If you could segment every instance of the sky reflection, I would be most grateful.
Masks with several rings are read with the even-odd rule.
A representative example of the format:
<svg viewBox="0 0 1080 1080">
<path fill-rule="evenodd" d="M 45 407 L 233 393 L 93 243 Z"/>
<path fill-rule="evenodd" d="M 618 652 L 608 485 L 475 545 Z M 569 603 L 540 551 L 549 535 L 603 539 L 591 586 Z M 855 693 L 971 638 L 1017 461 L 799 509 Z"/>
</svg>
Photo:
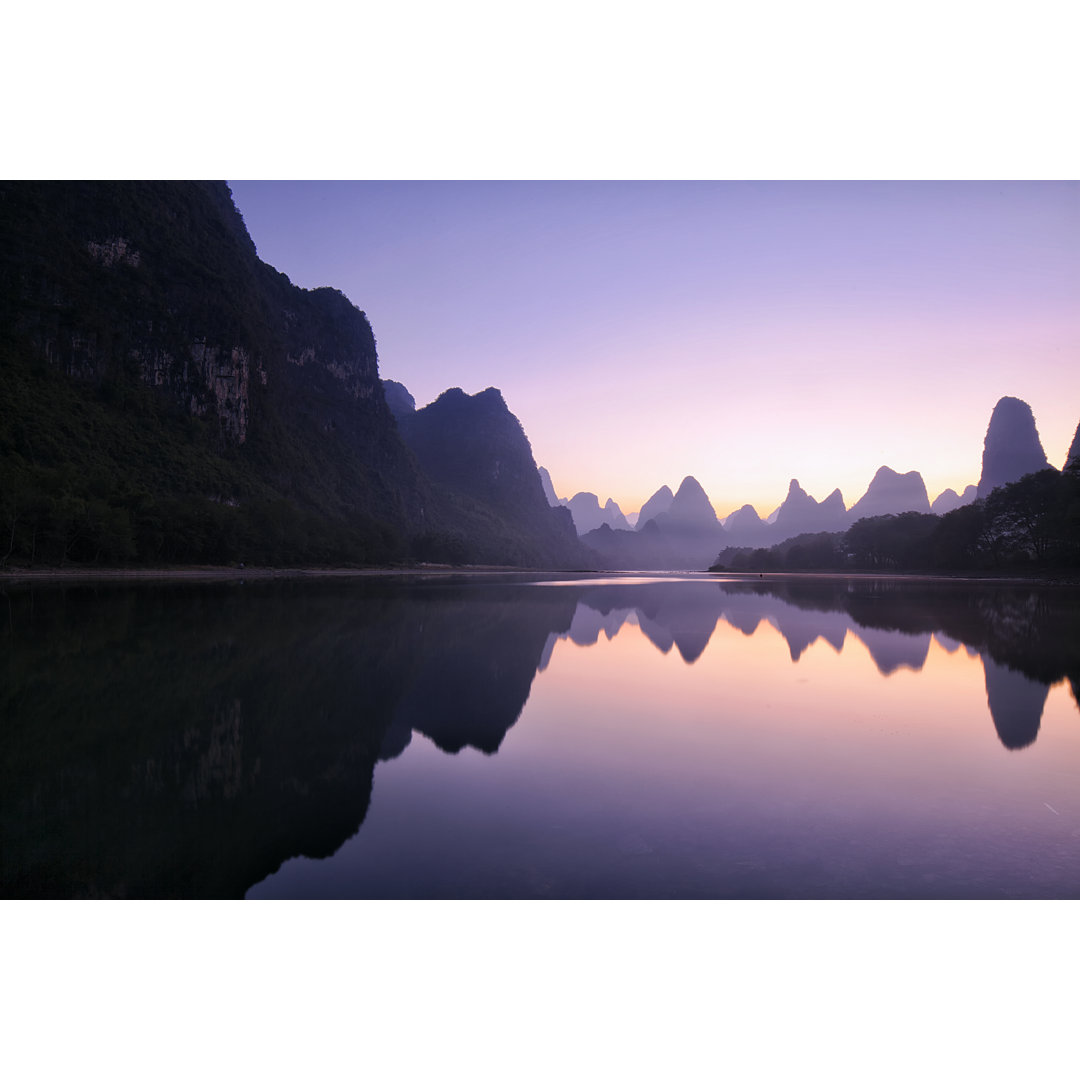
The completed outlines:
<svg viewBox="0 0 1080 1080">
<path fill-rule="evenodd" d="M 493 757 L 466 750 L 451 761 L 426 739 L 377 771 L 370 813 L 359 833 L 329 862 L 294 861 L 248 894 L 411 896 L 940 896 L 1078 895 L 1080 872 L 1074 839 L 1080 834 L 1080 723 L 1066 679 L 1042 684 L 939 631 L 860 626 L 847 611 L 802 609 L 774 595 L 651 582 L 628 589 L 620 584 L 583 589 L 567 628 L 549 633 L 527 701 Z M 1010 732 L 1032 732 L 1020 752 L 1011 752 Z"/>
</svg>

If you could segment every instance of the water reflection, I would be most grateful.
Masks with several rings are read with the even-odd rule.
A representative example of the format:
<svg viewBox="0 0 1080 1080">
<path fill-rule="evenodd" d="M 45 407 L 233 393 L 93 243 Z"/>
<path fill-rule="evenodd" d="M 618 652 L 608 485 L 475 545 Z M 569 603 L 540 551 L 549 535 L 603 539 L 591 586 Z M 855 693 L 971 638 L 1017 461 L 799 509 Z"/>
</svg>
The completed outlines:
<svg viewBox="0 0 1080 1080">
<path fill-rule="evenodd" d="M 597 583 L 586 579 L 550 588 L 510 581 L 373 581 L 173 586 L 40 588 L 8 591 L 2 641 L 0 781 L 5 793 L 0 819 L 0 889 L 5 896 L 240 896 L 296 855 L 325 859 L 356 833 L 367 816 L 379 763 L 400 759 L 418 734 L 447 754 L 495 755 L 526 707 L 536 675 L 551 664 L 560 640 L 585 649 L 634 625 L 654 648 L 695 667 L 726 625 L 748 638 L 769 626 L 781 635 L 796 666 L 819 640 L 841 654 L 855 641 L 865 648 L 883 679 L 925 667 L 932 642 L 982 658 L 989 716 L 1002 746 L 1017 751 L 1035 742 L 1051 685 L 1068 678 L 1075 699 L 1080 681 L 1080 612 L 1075 591 L 1022 586 L 996 587 L 857 580 L 656 581 Z M 613 716 L 623 708 L 616 685 L 605 686 Z"/>
</svg>

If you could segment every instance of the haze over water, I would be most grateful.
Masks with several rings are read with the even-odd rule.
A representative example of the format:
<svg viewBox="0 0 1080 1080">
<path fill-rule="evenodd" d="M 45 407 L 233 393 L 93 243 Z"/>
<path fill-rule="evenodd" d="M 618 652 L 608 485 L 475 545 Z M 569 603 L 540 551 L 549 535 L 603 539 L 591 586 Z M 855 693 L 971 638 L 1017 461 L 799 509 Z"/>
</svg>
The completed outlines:
<svg viewBox="0 0 1080 1080">
<path fill-rule="evenodd" d="M 4 731 L 3 894 L 300 897 L 1075 897 L 1080 895 L 1080 725 L 1076 697 L 1080 624 L 1074 589 L 872 579 L 544 578 L 494 578 L 12 590 L 5 632 Z"/>
</svg>

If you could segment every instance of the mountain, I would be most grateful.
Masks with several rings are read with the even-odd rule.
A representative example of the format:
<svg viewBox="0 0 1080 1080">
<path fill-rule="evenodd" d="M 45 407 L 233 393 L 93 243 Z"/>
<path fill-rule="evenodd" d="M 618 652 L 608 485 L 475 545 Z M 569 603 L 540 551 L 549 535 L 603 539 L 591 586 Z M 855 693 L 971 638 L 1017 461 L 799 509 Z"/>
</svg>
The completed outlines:
<svg viewBox="0 0 1080 1080">
<path fill-rule="evenodd" d="M 630 531 L 614 529 L 607 523 L 581 537 L 582 542 L 597 554 L 600 565 L 606 569 L 638 570 L 683 569 L 686 561 L 680 552 L 672 545 L 654 520 L 648 520 L 640 530 Z M 695 562 L 687 568 L 700 568 Z"/>
<path fill-rule="evenodd" d="M 602 508 L 597 497 L 593 492 L 580 492 L 564 503 L 572 513 L 575 527 L 579 536 L 597 529 L 606 524 L 614 529 L 627 530 L 631 528 L 617 504 L 609 498 Z"/>
<path fill-rule="evenodd" d="M 715 511 L 699 482 L 692 476 L 687 476 L 683 480 L 670 505 L 664 513 L 666 522 L 671 525 L 693 528 L 715 529 L 720 527 Z"/>
<path fill-rule="evenodd" d="M 703 569 L 709 566 L 726 535 L 704 490 L 694 476 L 687 476 L 683 480 L 668 509 L 655 515 L 651 520 L 676 556 L 672 569 Z"/>
<path fill-rule="evenodd" d="M 923 479 L 916 470 L 900 475 L 887 466 L 882 466 L 875 474 L 865 494 L 851 508 L 848 515 L 850 523 L 865 517 L 873 517 L 891 514 L 895 515 L 910 511 L 930 513 L 930 504 Z"/>
<path fill-rule="evenodd" d="M 613 528 L 624 530 L 632 530 L 633 526 L 629 522 L 619 506 L 614 500 L 609 498 L 606 502 L 603 508 Z"/>
<path fill-rule="evenodd" d="M 549 474 L 546 468 L 538 466 L 537 470 L 539 475 L 544 493 L 549 505 L 553 506 L 566 505 L 566 500 L 560 500 L 556 494 Z"/>
<path fill-rule="evenodd" d="M 770 542 L 774 543 L 800 534 L 834 530 L 844 528 L 844 504 L 841 492 L 837 488 L 820 504 L 803 490 L 797 479 L 791 479 L 785 500 L 775 513 Z"/>
<path fill-rule="evenodd" d="M 1064 467 L 1067 468 L 1071 465 L 1080 464 L 1080 425 L 1079 423 L 1075 433 L 1067 455 Z"/>
<path fill-rule="evenodd" d="M 577 566 L 583 549 L 525 502 L 456 490 L 435 481 L 401 439 L 400 426 L 414 418 L 407 390 L 380 381 L 375 339 L 366 315 L 335 289 L 303 290 L 260 259 L 224 182 L 8 182 L 0 182 L 0 525 L 11 562 L 377 563 L 423 557 L 437 547 L 461 561 L 566 560 Z M 463 432 L 482 477 L 499 463 L 480 454 L 477 439 Z"/>
<path fill-rule="evenodd" d="M 674 496 L 666 486 L 646 503 L 634 531 L 615 530 L 608 523 L 582 536 L 582 542 L 596 552 L 604 568 L 645 570 L 704 569 L 711 564 L 726 535 L 705 492 L 695 478 L 687 476 Z M 666 504 L 668 508 L 646 519 L 645 508 Z"/>
<path fill-rule="evenodd" d="M 931 504 L 930 511 L 935 514 L 942 515 L 974 502 L 977 497 L 977 489 L 975 485 L 967 485 L 962 495 L 950 488 L 945 489 Z"/>
<path fill-rule="evenodd" d="M 984 442 L 981 477 L 978 486 L 978 498 L 984 498 L 995 488 L 1047 468 L 1049 464 L 1040 440 L 1030 405 L 1016 398 L 1003 396 L 997 403 L 992 412 Z"/>
<path fill-rule="evenodd" d="M 404 385 L 396 381 L 383 379 L 382 384 L 385 398 L 390 411 L 397 418 L 414 413 L 416 409 L 415 400 Z"/>
<path fill-rule="evenodd" d="M 669 509 L 674 499 L 673 493 L 667 485 L 662 485 L 645 503 L 641 508 L 634 528 L 639 531 L 643 528 L 646 522 L 660 513 Z"/>
<path fill-rule="evenodd" d="M 538 566 L 588 566 L 588 557 L 579 544 L 568 509 L 549 506 L 527 437 L 516 417 L 509 411 L 499 389 L 490 388 L 471 396 L 459 388 L 451 388 L 426 407 L 399 419 L 400 434 L 426 474 L 445 490 L 469 501 L 459 504 L 457 518 L 448 520 L 449 530 L 432 539 L 435 547 L 445 543 L 454 548 L 456 536 L 464 536 L 467 549 L 475 553 L 476 561 Z M 478 504 L 479 512 L 468 505 Z"/>
<path fill-rule="evenodd" d="M 766 541 L 765 538 L 771 534 L 770 527 L 760 517 L 752 505 L 746 504 L 723 520 L 723 527 L 730 536 L 730 542 L 734 545 L 758 546 Z"/>
<path fill-rule="evenodd" d="M 567 501 L 566 505 L 572 515 L 575 528 L 579 536 L 598 528 L 605 523 L 610 524 L 608 517 L 601 507 L 597 496 L 591 492 L 578 492 Z"/>
</svg>

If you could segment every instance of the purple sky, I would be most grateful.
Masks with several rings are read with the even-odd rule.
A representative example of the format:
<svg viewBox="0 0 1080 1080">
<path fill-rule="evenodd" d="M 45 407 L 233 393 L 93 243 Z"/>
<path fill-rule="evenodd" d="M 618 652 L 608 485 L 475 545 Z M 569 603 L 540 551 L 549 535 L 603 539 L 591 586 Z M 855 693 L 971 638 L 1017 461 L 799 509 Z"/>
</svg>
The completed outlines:
<svg viewBox="0 0 1080 1080">
<path fill-rule="evenodd" d="M 547 466 L 560 496 L 587 489 L 634 512 L 656 488 L 694 474 L 722 516 L 749 501 L 764 515 L 779 505 L 793 476 L 818 500 L 839 485 L 849 506 L 862 494 L 879 465 L 922 472 L 932 500 L 942 489 L 978 482 L 983 438 L 993 404 L 1005 394 L 1030 403 L 1051 464 L 1060 467 L 1080 417 L 1080 184 L 1073 182 L 810 183 L 790 182 L 230 182 L 234 197 L 262 257 L 303 287 L 334 285 L 369 315 L 378 342 L 381 375 L 405 383 L 421 407 L 451 385 L 471 393 L 497 385 L 529 435 L 537 463 Z"/>
</svg>

